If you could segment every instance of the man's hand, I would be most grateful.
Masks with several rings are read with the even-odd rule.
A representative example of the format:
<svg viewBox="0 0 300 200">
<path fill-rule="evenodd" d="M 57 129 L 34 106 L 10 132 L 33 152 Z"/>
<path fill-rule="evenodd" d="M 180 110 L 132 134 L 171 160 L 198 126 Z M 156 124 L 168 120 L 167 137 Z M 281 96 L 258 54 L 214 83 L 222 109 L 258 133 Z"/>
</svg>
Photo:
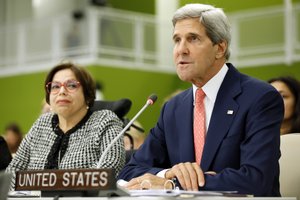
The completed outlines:
<svg viewBox="0 0 300 200">
<path fill-rule="evenodd" d="M 175 177 L 177 178 L 181 186 L 184 190 L 189 190 L 198 191 L 199 186 L 203 187 L 205 183 L 204 174 L 202 170 L 198 164 L 194 163 L 187 162 L 185 163 L 180 163 L 176 165 L 174 165 L 171 169 L 166 172 L 165 176 L 167 179 L 171 179 Z"/>
<path fill-rule="evenodd" d="M 125 188 L 130 190 L 135 189 L 133 190 L 148 189 L 173 189 L 173 186 L 169 179 L 162 178 L 157 176 L 149 173 L 147 173 L 143 175 L 132 179 L 125 185 Z"/>
</svg>

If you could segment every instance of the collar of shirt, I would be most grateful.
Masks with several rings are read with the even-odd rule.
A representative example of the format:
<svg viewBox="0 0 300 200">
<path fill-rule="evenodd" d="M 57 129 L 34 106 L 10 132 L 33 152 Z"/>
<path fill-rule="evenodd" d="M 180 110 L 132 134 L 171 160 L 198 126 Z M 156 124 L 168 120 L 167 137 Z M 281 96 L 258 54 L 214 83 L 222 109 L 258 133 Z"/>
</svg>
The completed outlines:
<svg viewBox="0 0 300 200">
<path fill-rule="evenodd" d="M 206 130 L 209 125 L 210 120 L 215 101 L 219 90 L 222 83 L 228 70 L 228 66 L 225 64 L 224 64 L 218 73 L 209 80 L 202 88 L 202 89 L 206 95 L 204 101 L 205 110 L 206 118 Z M 193 87 L 193 98 L 195 101 L 195 93 L 197 89 L 197 88 L 194 84 Z"/>
</svg>

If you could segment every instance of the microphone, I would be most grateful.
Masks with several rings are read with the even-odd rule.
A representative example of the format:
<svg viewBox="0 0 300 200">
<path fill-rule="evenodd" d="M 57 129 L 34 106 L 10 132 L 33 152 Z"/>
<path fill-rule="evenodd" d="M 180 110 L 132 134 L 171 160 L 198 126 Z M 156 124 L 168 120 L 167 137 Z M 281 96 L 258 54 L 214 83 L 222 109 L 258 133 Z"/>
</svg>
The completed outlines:
<svg viewBox="0 0 300 200">
<path fill-rule="evenodd" d="M 151 94 L 148 98 L 145 105 L 140 110 L 129 122 L 121 131 L 112 141 L 106 148 L 103 152 L 97 164 L 97 168 L 99 169 L 101 164 L 103 161 L 106 155 L 111 148 L 114 144 L 126 131 L 133 123 L 139 116 L 149 105 L 153 105 L 157 99 L 157 95 L 155 94 Z"/>
</svg>

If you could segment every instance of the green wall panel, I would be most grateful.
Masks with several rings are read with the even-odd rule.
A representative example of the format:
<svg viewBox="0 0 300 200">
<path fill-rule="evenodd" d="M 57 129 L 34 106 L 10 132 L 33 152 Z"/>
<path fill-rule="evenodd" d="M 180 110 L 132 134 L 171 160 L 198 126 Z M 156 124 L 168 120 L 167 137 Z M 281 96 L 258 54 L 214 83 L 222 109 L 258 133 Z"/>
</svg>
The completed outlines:
<svg viewBox="0 0 300 200">
<path fill-rule="evenodd" d="M 284 1 L 280 0 L 269 0 L 265 1 L 259 0 L 221 0 L 223 1 L 217 0 L 180 0 L 180 5 L 184 5 L 188 3 L 195 3 L 210 4 L 220 8 L 223 8 L 225 12 L 231 12 L 243 10 L 258 8 L 267 6 L 282 5 Z"/>
<path fill-rule="evenodd" d="M 127 1 L 121 0 L 108 0 L 108 6 L 114 7 L 119 9 L 132 11 L 146 13 L 151 14 L 155 14 L 155 0 L 148 0 L 144 1 L 138 0 L 125 0 Z"/>
<path fill-rule="evenodd" d="M 176 74 L 170 74 L 121 68 L 117 68 L 106 66 L 89 66 L 88 69 L 96 79 L 102 82 L 104 86 L 104 97 L 108 100 L 114 100 L 126 97 L 131 99 L 133 103 L 132 108 L 127 116 L 132 118 L 135 114 L 144 104 L 148 95 L 155 92 L 158 96 L 158 102 L 149 108 L 140 116 L 139 120 L 147 131 L 155 125 L 163 102 L 166 97 L 178 88 L 185 89 L 191 84 L 182 82 L 179 80 Z M 43 84 L 46 72 L 41 73 L 27 74 L 8 77 L 0 77 L 0 89 L 1 93 L 0 114 L 0 133 L 2 132 L 6 124 L 12 121 L 19 123 L 24 132 L 27 132 L 40 113 L 41 109 L 41 102 L 44 97 Z M 267 6 L 283 5 L 283 0 L 262 1 L 260 0 L 225 0 L 221 1 L 217 0 L 181 0 L 180 5 L 188 3 L 206 3 L 215 5 L 218 7 L 224 8 L 225 12 L 231 12 L 250 9 Z M 266 80 L 270 78 L 282 75 L 292 75 L 300 80 L 300 63 L 296 63 L 291 66 L 286 66 L 282 65 L 258 67 L 244 68 L 239 69 L 240 71 L 262 80 Z M 108 5 L 120 9 L 155 14 L 155 0 L 140 1 L 136 0 L 127 0 L 125 4 L 123 0 L 110 0 Z M 249 28 L 251 24 L 247 27 L 245 27 L 240 31 L 249 31 L 247 36 L 251 36 L 259 29 L 261 39 L 259 43 L 268 44 L 275 40 L 281 42 L 283 31 L 274 30 L 275 34 L 268 38 L 268 30 L 275 27 L 270 26 L 257 28 Z M 145 44 L 147 50 L 151 50 L 155 49 L 155 44 L 149 40 Z M 132 38 L 120 41 L 127 47 L 132 45 Z M 246 43 L 253 40 L 245 38 L 239 42 L 245 46 L 251 46 L 251 43 Z M 282 26 L 282 20 L 277 20 L 277 27 Z M 147 34 L 152 34 L 152 32 L 146 31 L 145 35 L 148 39 Z M 107 42 L 115 42 L 116 40 L 111 39 Z M 109 28 L 115 29 L 115 24 Z M 152 30 L 151 26 L 145 29 Z M 109 29 L 108 34 L 113 31 Z M 293 0 L 294 3 L 300 0 Z M 126 21 L 123 27 L 126 28 Z M 122 38 L 127 36 L 121 35 Z M 300 37 L 299 33 L 296 37 Z"/>
<path fill-rule="evenodd" d="M 292 76 L 300 80 L 300 63 L 296 63 L 290 66 L 281 65 L 267 66 L 259 67 L 243 68 L 239 69 L 239 71 L 262 80 L 268 80 L 268 79 L 280 76 Z"/>
<path fill-rule="evenodd" d="M 10 122 L 17 122 L 25 133 L 40 113 L 43 94 L 44 73 L 39 73 L 35 74 L 24 75 L 2 78 L 0 78 L 0 84 L 1 98 L 0 111 L 1 115 L 0 120 L 0 134 L 3 131 L 5 126 Z"/>
<path fill-rule="evenodd" d="M 243 23 L 240 23 L 239 29 L 240 35 L 239 42 L 239 46 L 244 47 L 254 47 L 266 45 L 272 45 L 276 44 L 283 45 L 284 43 L 284 28 L 283 17 L 282 15 L 280 16 L 271 16 L 263 18 L 259 18 L 256 20 L 251 19 L 251 21 L 243 21 Z"/>
<path fill-rule="evenodd" d="M 159 97 L 157 102 L 143 113 L 139 119 L 147 130 L 153 126 L 157 119 L 164 98 L 178 88 L 180 83 L 176 75 L 163 73 L 148 72 L 137 70 L 130 70 L 121 68 L 90 66 L 87 68 L 96 80 L 100 81 L 105 86 L 103 91 L 105 99 L 110 100 L 116 100 L 122 98 L 128 98 L 132 100 L 132 108 L 128 115 L 131 119 L 145 103 L 148 96 L 152 93 L 156 93 Z M 44 96 L 43 84 L 47 72 L 39 73 L 0 78 L 0 90 L 2 93 L 0 108 L 1 113 L 0 120 L 0 133 L 3 131 L 6 124 L 13 121 L 19 123 L 23 131 L 27 132 L 40 113 L 41 109 L 41 103 Z"/>
<path fill-rule="evenodd" d="M 165 97 L 179 87 L 180 82 L 175 74 L 169 74 L 152 72 L 148 72 L 136 70 L 131 70 L 119 68 L 101 67 L 92 66 L 88 69 L 93 75 L 95 79 L 102 82 L 104 86 L 104 93 L 105 99 L 111 100 L 115 100 L 126 97 L 132 100 L 132 107 L 128 115 L 129 118 L 132 118 L 146 102 L 148 96 L 153 93 L 157 94 L 158 98 L 157 102 L 152 106 L 147 109 L 138 119 L 147 131 L 154 125 L 158 118 L 158 114 L 162 105 L 162 103 Z"/>
<path fill-rule="evenodd" d="M 132 118 L 145 103 L 148 95 L 155 92 L 158 96 L 158 100 L 154 105 L 150 107 L 140 116 L 139 120 L 147 131 L 154 126 L 159 116 L 160 110 L 165 98 L 179 88 L 184 89 L 190 87 L 190 83 L 181 82 L 176 74 L 171 74 L 119 68 L 98 66 L 88 66 L 88 69 L 96 80 L 101 81 L 105 87 L 103 91 L 105 99 L 110 100 L 116 100 L 122 98 L 128 98 L 132 100 L 132 107 L 127 117 Z M 0 84 L 1 98 L 0 109 L 1 113 L 0 118 L 0 131 L 1 133 L 7 123 L 14 121 L 20 124 L 24 132 L 27 132 L 40 113 L 41 109 L 41 102 L 44 97 L 43 85 L 46 72 L 38 73 L 0 78 Z M 261 67 L 240 68 L 239 71 L 257 78 L 264 80 L 282 75 L 292 75 L 300 80 L 300 63 L 296 63 L 291 66 L 285 66 L 281 65 Z"/>
</svg>

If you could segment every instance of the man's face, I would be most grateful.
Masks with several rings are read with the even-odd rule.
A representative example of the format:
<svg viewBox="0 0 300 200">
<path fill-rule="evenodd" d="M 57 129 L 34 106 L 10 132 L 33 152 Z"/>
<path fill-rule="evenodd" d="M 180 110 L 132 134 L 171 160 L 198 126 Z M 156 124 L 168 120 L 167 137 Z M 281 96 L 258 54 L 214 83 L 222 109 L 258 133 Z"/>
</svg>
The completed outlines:
<svg viewBox="0 0 300 200">
<path fill-rule="evenodd" d="M 177 73 L 180 79 L 184 81 L 190 82 L 198 86 L 198 87 L 202 87 L 208 80 L 216 74 L 223 65 L 224 61 L 224 49 L 222 49 L 222 45 L 216 44 L 214 45 L 207 35 L 204 26 L 199 22 L 199 18 L 189 18 L 187 19 L 178 20 L 174 28 L 173 38 L 174 44 L 173 54 L 174 60 L 176 67 Z M 223 63 L 220 62 L 220 58 L 222 58 Z"/>
</svg>

